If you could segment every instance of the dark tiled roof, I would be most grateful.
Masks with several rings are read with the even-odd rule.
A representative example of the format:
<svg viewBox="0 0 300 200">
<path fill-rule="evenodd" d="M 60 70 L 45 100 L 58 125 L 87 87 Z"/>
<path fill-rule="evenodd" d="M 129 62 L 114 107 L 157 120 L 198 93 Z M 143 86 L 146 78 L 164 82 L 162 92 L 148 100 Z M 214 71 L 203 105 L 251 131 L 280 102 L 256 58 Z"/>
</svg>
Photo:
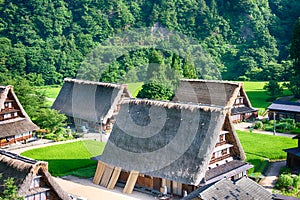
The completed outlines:
<svg viewBox="0 0 300 200">
<path fill-rule="evenodd" d="M 300 112 L 300 103 L 296 102 L 280 101 L 275 101 L 267 108 L 270 110 L 289 111 L 292 112 Z"/>
<path fill-rule="evenodd" d="M 280 194 L 274 194 L 274 199 L 277 200 L 300 200 L 300 198 L 293 197 L 289 196 L 285 196 Z"/>
<path fill-rule="evenodd" d="M 257 109 L 255 109 L 245 106 L 241 107 L 234 107 L 231 109 L 231 113 L 232 115 L 237 114 L 249 113 L 257 111 Z"/>
<path fill-rule="evenodd" d="M 287 151 L 286 152 L 300 157 L 300 147 L 295 148 L 286 149 L 283 151 Z"/>
<path fill-rule="evenodd" d="M 207 171 L 205 175 L 205 180 L 206 180 L 205 184 L 207 184 L 218 181 L 219 180 L 225 178 L 223 177 L 228 177 L 228 178 L 235 175 L 247 170 L 253 167 L 253 166 L 248 164 L 242 161 L 234 160 L 229 162 L 214 168 Z"/>
<path fill-rule="evenodd" d="M 250 179 L 246 177 L 244 177 L 239 180 L 235 182 L 233 182 L 228 179 L 223 179 L 213 184 L 207 185 L 209 186 L 202 187 L 188 195 L 188 196 L 183 199 L 185 200 L 192 199 L 198 197 L 203 200 L 219 200 L 223 199 L 234 200 L 240 199 L 238 200 L 264 200 L 273 199 L 273 195 L 261 186 Z"/>
</svg>

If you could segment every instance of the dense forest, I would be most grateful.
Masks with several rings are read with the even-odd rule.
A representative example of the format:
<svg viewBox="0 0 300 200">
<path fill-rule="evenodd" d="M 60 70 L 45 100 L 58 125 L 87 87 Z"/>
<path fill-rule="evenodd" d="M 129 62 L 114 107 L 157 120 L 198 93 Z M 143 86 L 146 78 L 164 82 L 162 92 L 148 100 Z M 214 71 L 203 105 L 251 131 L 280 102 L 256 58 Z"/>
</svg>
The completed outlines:
<svg viewBox="0 0 300 200">
<path fill-rule="evenodd" d="M 34 85 L 49 85 L 62 83 L 64 77 L 75 77 L 79 67 L 93 49 L 112 37 L 122 32 L 143 27 L 153 27 L 157 25 L 193 38 L 209 56 L 202 57 L 214 62 L 223 79 L 236 80 L 268 80 L 272 79 L 287 80 L 292 66 L 289 53 L 295 22 L 300 15 L 300 1 L 296 0 L 138 0 L 134 1 L 124 0 L 99 0 L 95 1 L 85 0 L 25 0 L 0 0 L 0 82 L 9 77 L 20 76 L 25 77 Z M 204 76 L 199 67 L 189 60 L 189 56 L 183 57 L 177 52 L 172 52 L 142 47 L 115 58 L 104 73 L 101 79 L 107 81 L 118 82 L 126 73 L 131 73 L 129 81 L 138 81 L 139 72 L 138 68 L 153 62 L 165 66 L 178 72 L 177 76 L 191 78 L 219 78 L 212 75 Z M 206 74 L 211 74 L 209 65 L 205 68 Z M 112 43 L 106 43 L 108 50 Z M 163 69 L 159 65 L 156 70 Z M 148 70 L 145 74 L 153 73 Z"/>
</svg>

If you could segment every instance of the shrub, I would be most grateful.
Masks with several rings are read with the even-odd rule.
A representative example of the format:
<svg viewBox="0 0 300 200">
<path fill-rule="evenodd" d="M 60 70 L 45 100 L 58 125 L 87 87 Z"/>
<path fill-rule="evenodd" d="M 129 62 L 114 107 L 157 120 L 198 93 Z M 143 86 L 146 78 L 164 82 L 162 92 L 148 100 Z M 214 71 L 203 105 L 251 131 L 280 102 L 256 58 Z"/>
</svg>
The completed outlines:
<svg viewBox="0 0 300 200">
<path fill-rule="evenodd" d="M 282 189 L 283 188 L 288 189 L 289 186 L 293 186 L 293 179 L 290 174 L 281 174 L 278 179 L 277 184 L 276 184 L 278 188 Z"/>
<path fill-rule="evenodd" d="M 273 125 L 274 125 L 275 120 L 270 120 L 268 124 Z"/>
<path fill-rule="evenodd" d="M 300 175 L 296 176 L 293 178 L 293 186 L 297 189 L 299 189 L 300 187 Z"/>
<path fill-rule="evenodd" d="M 274 130 L 274 126 L 270 125 L 265 125 L 264 128 L 265 131 L 273 131 Z"/>
<path fill-rule="evenodd" d="M 257 129 L 262 129 L 263 127 L 263 123 L 261 121 L 257 121 L 256 123 L 255 121 L 254 128 Z"/>
<path fill-rule="evenodd" d="M 292 172 L 291 168 L 287 167 L 282 167 L 280 170 L 280 174 L 291 174 Z"/>
<path fill-rule="evenodd" d="M 300 122 L 296 122 L 295 124 L 296 128 L 300 128 Z"/>
</svg>

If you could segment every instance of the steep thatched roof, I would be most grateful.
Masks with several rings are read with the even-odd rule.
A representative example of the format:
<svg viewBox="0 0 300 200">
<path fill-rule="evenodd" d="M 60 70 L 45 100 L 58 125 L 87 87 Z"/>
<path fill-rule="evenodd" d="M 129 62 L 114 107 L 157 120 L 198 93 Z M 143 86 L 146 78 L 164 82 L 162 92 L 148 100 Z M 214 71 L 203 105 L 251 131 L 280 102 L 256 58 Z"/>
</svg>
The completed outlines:
<svg viewBox="0 0 300 200">
<path fill-rule="evenodd" d="M 124 94 L 126 97 L 130 97 L 130 94 L 126 85 L 99 82 L 71 79 L 66 78 L 63 86 L 59 94 L 52 107 L 53 108 L 60 111 L 68 116 L 88 120 L 88 121 L 99 122 L 102 117 L 105 124 L 106 120 L 111 117 L 119 102 Z"/>
<path fill-rule="evenodd" d="M 122 102 L 120 111 L 104 151 L 102 155 L 94 158 L 108 164 L 120 167 L 125 170 L 136 170 L 143 174 L 153 176 L 188 184 L 198 185 L 204 177 L 220 132 L 222 128 L 227 111 L 222 107 L 214 107 L 206 105 L 194 104 L 187 104 L 161 101 L 132 99 L 131 101 L 127 99 Z"/>
<path fill-rule="evenodd" d="M 46 162 L 38 161 L 26 158 L 13 153 L 2 150 L 0 150 L 0 172 L 2 175 L 2 179 L 0 179 L 0 185 L 3 185 L 3 181 L 10 177 L 14 178 L 14 182 L 18 189 L 19 196 L 24 196 L 32 194 L 30 187 L 31 183 L 36 175 L 38 174 L 42 176 L 47 184 L 50 188 L 53 193 L 53 195 L 57 197 L 57 199 L 67 200 L 69 198 L 66 192 L 64 192 L 58 184 L 54 180 L 48 171 L 48 163 Z M 4 187 L 0 187 L 0 193 L 3 192 Z"/>
<path fill-rule="evenodd" d="M 244 89 L 243 83 L 226 81 L 205 80 L 195 79 L 181 79 L 179 87 L 175 93 L 174 101 L 200 103 L 232 107 L 237 97 L 239 92 L 245 97 L 245 105 L 251 109 L 251 103 L 247 96 L 247 95 Z"/>
<path fill-rule="evenodd" d="M 27 132 L 39 129 L 39 127 L 37 126 L 32 122 L 19 101 L 13 90 L 13 86 L 0 86 L 0 109 L 4 107 L 4 103 L 7 98 L 12 99 L 16 103 L 15 107 L 19 110 L 20 110 L 19 115 L 19 117 L 17 118 L 6 120 L 0 122 L 0 138 L 4 137 L 11 136 Z"/>
<path fill-rule="evenodd" d="M 200 80 L 198 79 L 181 79 L 179 87 L 175 93 L 174 101 L 187 102 L 201 103 L 217 105 L 224 106 L 232 106 L 239 91 L 242 84 L 241 83 L 221 81 Z"/>
</svg>

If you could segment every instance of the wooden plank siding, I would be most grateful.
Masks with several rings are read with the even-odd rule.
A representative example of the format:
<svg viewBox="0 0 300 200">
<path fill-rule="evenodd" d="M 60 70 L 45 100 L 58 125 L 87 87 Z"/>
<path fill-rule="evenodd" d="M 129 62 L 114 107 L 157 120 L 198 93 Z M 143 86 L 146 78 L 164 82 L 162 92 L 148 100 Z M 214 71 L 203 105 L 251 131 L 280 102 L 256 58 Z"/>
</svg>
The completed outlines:
<svg viewBox="0 0 300 200">
<path fill-rule="evenodd" d="M 125 186 L 123 191 L 124 193 L 131 194 L 134 188 L 136 182 L 139 175 L 139 172 L 137 171 L 131 171 Z"/>
<path fill-rule="evenodd" d="M 117 182 L 121 172 L 121 168 L 119 167 L 115 167 L 112 175 L 108 185 L 107 188 L 110 189 L 114 189 L 115 186 Z"/>
<path fill-rule="evenodd" d="M 97 167 L 93 181 L 93 183 L 98 185 L 99 184 L 105 170 L 105 165 L 106 167 L 105 163 L 104 163 L 100 161 L 98 161 L 97 166 Z"/>
<path fill-rule="evenodd" d="M 107 187 L 107 186 L 109 182 L 111 177 L 114 170 L 114 167 L 110 165 L 106 165 L 105 168 L 102 178 L 100 182 L 100 185 L 106 187 Z"/>
</svg>

